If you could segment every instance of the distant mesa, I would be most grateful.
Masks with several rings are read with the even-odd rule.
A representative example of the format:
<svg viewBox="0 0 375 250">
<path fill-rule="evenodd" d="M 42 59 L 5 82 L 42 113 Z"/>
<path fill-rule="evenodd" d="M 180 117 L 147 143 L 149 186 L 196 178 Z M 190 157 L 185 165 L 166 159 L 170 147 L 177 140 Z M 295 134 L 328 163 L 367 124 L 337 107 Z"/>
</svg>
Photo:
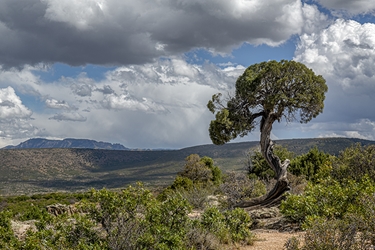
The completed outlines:
<svg viewBox="0 0 375 250">
<path fill-rule="evenodd" d="M 2 149 L 16 149 L 39 148 L 73 148 L 96 149 L 119 150 L 129 150 L 129 149 L 120 144 L 115 143 L 115 144 L 104 142 L 86 139 L 77 139 L 69 138 L 61 140 L 52 140 L 41 138 L 34 138 L 23 142 L 16 146 L 9 145 Z"/>
</svg>

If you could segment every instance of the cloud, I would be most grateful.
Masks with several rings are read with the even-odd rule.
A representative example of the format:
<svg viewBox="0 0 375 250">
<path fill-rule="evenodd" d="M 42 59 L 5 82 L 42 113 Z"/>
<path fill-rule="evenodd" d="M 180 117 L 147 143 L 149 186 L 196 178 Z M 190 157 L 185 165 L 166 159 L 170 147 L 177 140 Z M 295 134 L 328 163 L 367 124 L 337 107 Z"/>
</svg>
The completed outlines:
<svg viewBox="0 0 375 250">
<path fill-rule="evenodd" d="M 323 29 L 327 27 L 332 22 L 328 17 L 328 16 L 323 13 L 319 11 L 318 7 L 315 5 L 303 4 L 302 11 L 303 16 L 304 20 L 304 23 L 301 34 L 310 34 L 318 32 Z"/>
<path fill-rule="evenodd" d="M 201 65 L 190 64 L 178 57 L 168 59 L 161 59 L 153 63 L 142 65 L 135 65 L 119 67 L 116 69 L 107 73 L 107 78 L 117 82 L 122 82 L 124 87 L 133 85 L 136 86 L 145 84 L 147 85 L 152 84 L 159 85 L 168 84 L 166 85 L 186 84 L 197 83 L 201 85 L 210 85 L 216 88 L 228 89 L 228 83 L 234 85 L 233 79 L 236 79 L 245 69 L 242 65 L 234 66 L 231 65 L 222 69 L 218 68 L 216 65 L 208 63 Z"/>
<path fill-rule="evenodd" d="M 138 100 L 135 98 L 128 95 L 120 95 L 118 96 L 114 94 L 110 94 L 112 95 L 106 95 L 102 101 L 101 102 L 102 107 L 108 109 L 112 109 L 116 110 L 125 109 L 134 111 L 155 112 L 165 112 L 168 110 L 165 108 L 161 105 L 148 100 L 147 98 L 143 98 L 142 100 Z"/>
<path fill-rule="evenodd" d="M 81 122 L 85 122 L 87 119 L 87 118 L 78 113 L 74 112 L 69 112 L 71 113 L 63 113 L 57 114 L 52 117 L 49 118 L 50 120 L 65 121 Z"/>
<path fill-rule="evenodd" d="M 338 19 L 335 23 L 318 33 L 301 36 L 300 42 L 295 53 L 295 59 L 306 63 L 314 68 L 318 73 L 328 77 L 338 77 L 341 81 L 336 81 L 343 88 L 349 92 L 364 93 L 369 93 L 366 87 L 374 87 L 373 78 L 375 73 L 375 69 L 373 66 L 375 62 L 375 24 L 369 23 L 361 24 L 355 21 L 346 21 L 342 19 Z"/>
<path fill-rule="evenodd" d="M 24 106 L 12 87 L 8 87 L 0 89 L 0 137 L 17 138 L 21 138 L 34 135 L 38 133 L 38 129 L 31 124 L 31 120 L 32 112 L 25 106 Z"/>
<path fill-rule="evenodd" d="M 8 87 L 4 89 L 0 89 L 0 114 L 1 120 L 13 119 L 16 118 L 27 119 L 31 117 L 32 113 L 28 108 L 23 105 L 20 99 L 15 93 L 14 89 L 12 87 Z"/>
<path fill-rule="evenodd" d="M 48 108 L 55 109 L 62 109 L 69 110 L 76 109 L 75 107 L 71 107 L 66 101 L 60 101 L 53 99 L 47 99 L 45 102 L 45 103 Z"/>
<path fill-rule="evenodd" d="M 220 92 L 225 93 L 233 91 L 234 85 L 237 78 L 244 70 L 243 66 L 232 64 L 217 66 L 208 62 L 202 65 L 188 63 L 181 57 L 174 57 L 169 59 L 163 58 L 152 63 L 123 66 L 108 70 L 100 79 L 89 78 L 89 74 L 81 74 L 69 77 L 62 77 L 53 81 L 45 81 L 36 76 L 45 70 L 31 67 L 18 71 L 13 69 L 0 71 L 0 87 L 11 83 L 13 90 L 28 89 L 22 93 L 22 98 L 32 105 L 33 111 L 32 118 L 26 121 L 32 126 L 29 133 L 16 135 L 7 131 L 3 133 L 10 138 L 22 137 L 26 138 L 32 137 L 32 128 L 41 128 L 34 133 L 39 136 L 64 138 L 68 137 L 83 138 L 90 138 L 104 141 L 119 142 L 129 147 L 150 148 L 179 148 L 199 144 L 210 143 L 207 130 L 209 122 L 213 117 L 206 107 L 208 101 L 214 93 Z M 89 86 L 91 94 L 77 94 L 83 92 L 75 91 L 79 86 Z M 13 105 L 3 100 L 1 108 Z"/>
<path fill-rule="evenodd" d="M 105 95 L 109 94 L 113 94 L 114 92 L 115 91 L 111 88 L 112 87 L 108 85 L 104 85 L 103 88 L 98 88 L 94 90 L 102 93 Z"/>
<path fill-rule="evenodd" d="M 324 7 L 332 11 L 332 15 L 333 14 L 337 16 L 351 16 L 361 14 L 365 14 L 374 13 L 375 9 L 375 2 L 372 0 L 319 0 L 314 0 Z"/>
<path fill-rule="evenodd" d="M 317 33 L 301 35 L 294 59 L 303 63 L 314 70 L 317 74 L 321 74 L 326 79 L 329 88 L 326 99 L 324 113 L 317 118 L 318 123 L 326 124 L 319 129 L 327 133 L 345 136 L 357 136 L 361 138 L 373 139 L 373 126 L 375 119 L 375 113 L 368 110 L 375 106 L 375 100 L 373 96 L 375 92 L 375 24 L 367 23 L 363 24 L 350 20 L 337 19 L 333 24 Z"/>
<path fill-rule="evenodd" d="M 84 65 L 88 64 L 113 65 L 143 64 L 161 57 L 177 55 L 196 48 L 204 48 L 216 53 L 226 53 L 246 42 L 254 44 L 267 44 L 273 46 L 280 44 L 301 31 L 304 24 L 302 5 L 299 0 L 287 0 L 271 1 L 255 0 L 251 1 L 235 0 L 229 2 L 224 0 L 181 0 L 143 1 L 89 0 L 80 1 L 56 0 L 5 0 L 0 3 L 0 63 L 5 68 L 16 67 L 20 68 L 26 64 L 33 65 L 41 62 L 46 63 L 62 62 L 71 65 Z M 77 94 L 89 94 L 78 90 Z"/>
<path fill-rule="evenodd" d="M 71 85 L 71 90 L 77 95 L 83 97 L 87 96 L 91 96 L 92 92 L 92 86 L 88 84 L 77 84 L 75 83 Z"/>
</svg>

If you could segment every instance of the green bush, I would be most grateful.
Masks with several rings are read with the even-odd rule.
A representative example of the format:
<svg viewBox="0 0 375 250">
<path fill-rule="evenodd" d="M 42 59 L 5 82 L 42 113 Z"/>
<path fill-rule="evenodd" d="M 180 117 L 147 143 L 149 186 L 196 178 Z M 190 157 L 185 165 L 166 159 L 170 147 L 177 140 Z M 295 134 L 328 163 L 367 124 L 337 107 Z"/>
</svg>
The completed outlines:
<svg viewBox="0 0 375 250">
<path fill-rule="evenodd" d="M 207 197 L 214 194 L 222 180 L 222 171 L 216 166 L 214 166 L 214 162 L 211 158 L 206 156 L 201 158 L 196 154 L 191 154 L 185 160 L 186 162 L 183 170 L 179 172 L 172 185 L 163 190 L 158 197 L 159 200 L 163 201 L 169 196 L 173 196 L 174 194 L 181 195 L 195 208 L 200 209 L 204 209 L 207 204 Z"/>
<path fill-rule="evenodd" d="M 30 206 L 25 210 L 21 216 L 20 214 L 19 220 L 23 221 L 32 220 L 37 220 L 46 219 L 50 217 L 51 216 L 47 211 L 45 208 L 40 208 L 34 205 Z"/>
<path fill-rule="evenodd" d="M 256 151 L 248 155 L 249 159 L 247 161 L 248 174 L 251 176 L 255 176 L 260 178 L 261 179 L 265 180 L 269 180 L 275 177 L 275 173 L 274 172 L 270 167 L 263 156 L 260 151 Z M 294 158 L 294 153 L 291 152 L 282 146 L 276 145 L 274 148 L 274 154 L 279 157 L 282 162 L 286 159 L 290 159 L 290 160 Z"/>
<path fill-rule="evenodd" d="M 367 195 L 372 195 L 375 191 L 375 186 L 373 181 L 367 175 L 359 181 L 349 180 L 344 181 L 341 183 L 329 177 L 316 184 L 310 182 L 306 187 L 305 192 L 300 195 L 289 195 L 286 200 L 281 203 L 281 212 L 286 216 L 294 220 L 302 222 L 310 216 L 330 218 L 342 218 L 347 213 L 352 212 L 361 208 L 360 202 L 361 198 Z"/>
<path fill-rule="evenodd" d="M 179 176 L 187 178 L 191 180 L 194 184 L 199 183 L 207 184 L 212 183 L 216 185 L 220 184 L 222 180 L 222 173 L 220 169 L 216 165 L 215 167 L 212 158 L 206 156 L 201 159 L 198 154 L 193 154 L 188 156 L 185 160 L 186 162 L 184 168 L 178 175 Z"/>
<path fill-rule="evenodd" d="M 321 151 L 319 151 L 317 147 L 313 147 L 315 148 L 310 149 L 308 153 L 298 156 L 293 159 L 292 160 L 288 169 L 289 172 L 294 175 L 299 176 L 305 176 L 306 179 L 314 181 L 317 179 L 316 175 L 325 164 L 330 161 L 331 156 Z"/>
<path fill-rule="evenodd" d="M 237 208 L 233 210 L 229 210 L 222 213 L 215 207 L 211 207 L 206 209 L 202 215 L 201 222 L 202 226 L 207 230 L 219 238 L 220 242 L 225 244 L 232 243 L 241 243 L 247 245 L 253 244 L 254 236 L 249 229 L 251 225 L 251 219 L 248 213 L 246 213 L 243 209 Z"/>
<path fill-rule="evenodd" d="M 315 250 L 319 249 L 330 250 L 353 250 L 368 249 L 366 248 L 361 248 L 361 243 L 357 237 L 357 233 L 356 228 L 342 220 L 329 220 L 322 218 L 316 218 L 310 222 L 311 224 L 310 228 L 307 230 L 304 236 L 303 245 L 297 238 L 293 238 L 287 242 L 285 246 L 287 250 Z"/>
<path fill-rule="evenodd" d="M 347 179 L 360 180 L 363 176 L 368 175 L 371 179 L 375 180 L 375 145 L 361 146 L 360 144 L 356 144 L 342 151 L 339 156 L 333 161 L 333 166 L 331 174 L 336 180 L 341 181 Z"/>
<path fill-rule="evenodd" d="M 0 211 L 0 249 L 16 249 L 19 247 L 19 243 L 18 239 L 14 236 L 14 234 L 12 230 L 11 223 L 12 213 L 9 211 Z"/>
<path fill-rule="evenodd" d="M 374 223 L 375 216 L 374 209 L 368 214 L 366 216 L 367 221 L 362 221 L 358 214 L 352 214 L 343 219 L 329 219 L 321 217 L 310 217 L 306 223 L 307 228 L 303 238 L 303 243 L 295 237 L 288 240 L 285 245 L 287 250 L 314 250 L 318 249 L 337 250 L 363 250 L 372 249 L 375 241 Z M 373 203 L 369 206 L 374 207 L 374 199 L 373 197 L 369 199 Z"/>
<path fill-rule="evenodd" d="M 191 209 L 189 203 L 180 196 L 176 195 L 168 197 L 163 202 L 159 202 L 152 194 L 149 190 L 145 189 L 140 183 L 137 186 L 128 188 L 119 193 L 112 192 L 107 190 L 93 191 L 94 196 L 99 205 L 92 204 L 89 210 L 91 218 L 100 223 L 107 233 L 107 241 L 110 249 L 185 249 L 186 241 L 185 237 L 188 230 L 190 221 L 187 216 Z"/>
<path fill-rule="evenodd" d="M 201 217 L 201 223 L 204 229 L 208 230 L 209 231 L 219 239 L 221 243 L 229 243 L 231 239 L 230 240 L 230 236 L 228 228 L 225 222 L 225 217 L 223 213 L 221 213 L 217 207 L 210 207 L 205 210 Z"/>
<path fill-rule="evenodd" d="M 225 221 L 229 229 L 230 237 L 231 235 L 231 240 L 234 242 L 240 242 L 249 245 L 253 244 L 254 238 L 254 236 L 249 229 L 252 223 L 251 218 L 247 212 L 240 208 L 237 208 L 233 210 L 224 211 Z"/>
<path fill-rule="evenodd" d="M 163 201 L 158 200 L 152 193 L 141 184 L 137 184 L 118 192 L 106 190 L 91 190 L 89 199 L 79 202 L 79 211 L 84 211 L 84 213 L 69 214 L 65 213 L 57 216 L 47 214 L 36 206 L 18 217 L 26 219 L 37 219 L 35 223 L 37 230 L 29 230 L 24 240 L 18 240 L 13 233 L 10 222 L 14 214 L 4 211 L 0 212 L 0 249 L 6 249 L 113 249 L 194 249 L 220 249 L 220 244 L 251 244 L 254 237 L 249 230 L 251 222 L 249 215 L 243 209 L 238 209 L 222 212 L 215 208 L 210 208 L 206 210 L 200 219 L 190 219 L 188 215 L 192 207 L 186 199 L 176 191 L 171 195 L 167 195 Z M 34 196 L 33 200 L 36 201 L 42 197 Z M 21 203 L 26 201 L 20 199 Z"/>
<path fill-rule="evenodd" d="M 306 179 L 311 180 L 316 180 L 315 176 L 323 165 L 330 161 L 331 156 L 330 155 L 318 150 L 317 147 L 310 149 L 308 153 L 300 155 L 296 157 L 293 152 L 288 151 L 286 148 L 278 145 L 274 147 L 274 154 L 279 157 L 282 162 L 289 158 L 290 164 L 287 170 L 292 174 L 296 176 L 305 176 Z M 250 176 L 256 176 L 264 180 L 268 180 L 275 177 L 275 173 L 270 167 L 260 152 L 257 151 L 250 156 L 248 171 Z"/>
<path fill-rule="evenodd" d="M 173 190 L 182 189 L 189 190 L 194 187 L 192 186 L 194 185 L 192 180 L 186 177 L 178 176 L 177 176 L 174 181 L 170 188 Z"/>
</svg>

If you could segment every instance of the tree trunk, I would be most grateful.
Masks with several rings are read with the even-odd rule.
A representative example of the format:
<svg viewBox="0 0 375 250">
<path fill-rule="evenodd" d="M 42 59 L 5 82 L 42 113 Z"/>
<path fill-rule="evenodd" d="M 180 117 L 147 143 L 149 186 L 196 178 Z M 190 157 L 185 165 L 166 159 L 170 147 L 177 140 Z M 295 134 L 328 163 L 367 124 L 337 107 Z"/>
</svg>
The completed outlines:
<svg viewBox="0 0 375 250">
<path fill-rule="evenodd" d="M 273 122 L 276 120 L 274 115 L 272 113 L 263 115 L 260 126 L 261 137 L 260 140 L 261 152 L 266 161 L 274 171 L 276 176 L 275 175 L 276 182 L 275 186 L 265 195 L 261 197 L 253 199 L 250 201 L 237 204 L 236 207 L 240 207 L 252 209 L 255 209 L 259 207 L 270 207 L 274 206 L 279 205 L 281 201 L 284 197 L 284 193 L 290 190 L 289 183 L 287 176 L 287 168 L 290 162 L 287 158 L 282 164 L 278 156 L 274 155 L 273 150 L 274 145 L 270 138 Z"/>
</svg>

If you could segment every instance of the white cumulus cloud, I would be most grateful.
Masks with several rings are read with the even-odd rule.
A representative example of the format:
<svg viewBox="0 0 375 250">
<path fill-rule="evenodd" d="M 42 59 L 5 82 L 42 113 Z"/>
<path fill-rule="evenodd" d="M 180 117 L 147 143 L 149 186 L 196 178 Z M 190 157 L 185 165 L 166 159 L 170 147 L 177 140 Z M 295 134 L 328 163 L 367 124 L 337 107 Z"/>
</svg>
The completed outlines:
<svg viewBox="0 0 375 250">
<path fill-rule="evenodd" d="M 9 87 L 0 89 L 0 137 L 13 138 L 21 138 L 38 134 L 38 129 L 32 125 L 31 120 L 32 112 L 25 106 L 23 104 L 20 98 L 16 94 L 12 87 Z"/>
<path fill-rule="evenodd" d="M 375 92 L 375 24 L 369 23 L 361 24 L 352 20 L 337 19 L 333 24 L 317 33 L 301 35 L 300 42 L 295 53 L 295 60 L 302 62 L 326 79 L 329 88 L 325 103 L 325 112 L 317 118 L 319 122 L 330 122 L 321 124 L 322 130 L 326 133 L 344 136 L 353 136 L 362 138 L 373 139 L 373 130 L 372 126 L 375 120 L 375 112 L 370 111 L 375 105 L 375 100 L 373 96 Z"/>
</svg>

